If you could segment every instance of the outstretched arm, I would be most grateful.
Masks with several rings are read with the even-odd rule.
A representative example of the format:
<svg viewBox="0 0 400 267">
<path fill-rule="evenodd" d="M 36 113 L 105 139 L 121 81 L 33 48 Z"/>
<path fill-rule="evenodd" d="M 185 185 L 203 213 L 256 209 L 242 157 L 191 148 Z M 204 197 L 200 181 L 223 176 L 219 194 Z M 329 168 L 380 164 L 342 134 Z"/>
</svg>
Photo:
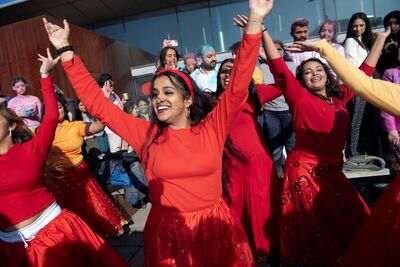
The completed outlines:
<svg viewBox="0 0 400 267">
<path fill-rule="evenodd" d="M 53 82 L 49 74 L 50 72 L 58 62 L 60 58 L 53 59 L 50 53 L 49 49 L 47 49 L 47 57 L 38 54 L 38 60 L 42 62 L 40 69 L 41 80 L 40 80 L 43 99 L 44 104 L 45 108 L 44 116 L 37 133 L 33 138 L 32 141 L 35 148 L 39 153 L 42 157 L 46 157 L 48 151 L 54 139 L 54 135 L 58 120 L 58 112 L 55 93 L 54 91 Z"/>
<path fill-rule="evenodd" d="M 124 112 L 105 97 L 102 91 L 98 86 L 96 82 L 85 67 L 79 57 L 74 55 L 74 51 L 66 51 L 61 54 L 61 60 L 63 63 L 63 67 L 72 85 L 76 92 L 78 97 L 84 104 L 92 115 L 100 119 L 101 122 L 108 126 L 121 137 L 134 147 L 135 151 L 140 151 L 146 135 L 149 124 L 147 121 L 138 119 Z M 68 22 L 64 20 L 64 28 L 49 22 L 44 17 L 43 21 L 50 41 L 57 50 L 70 45 L 69 40 L 70 28 Z"/>
</svg>

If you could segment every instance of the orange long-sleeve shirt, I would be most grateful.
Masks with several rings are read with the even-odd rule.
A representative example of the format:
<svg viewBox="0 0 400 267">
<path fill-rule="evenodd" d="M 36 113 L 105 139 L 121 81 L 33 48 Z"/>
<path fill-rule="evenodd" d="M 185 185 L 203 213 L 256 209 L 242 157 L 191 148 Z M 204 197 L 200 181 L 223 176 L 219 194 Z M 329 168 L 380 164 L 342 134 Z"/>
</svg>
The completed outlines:
<svg viewBox="0 0 400 267">
<path fill-rule="evenodd" d="M 149 184 L 150 197 L 152 202 L 173 208 L 182 211 L 195 211 L 216 203 L 222 194 L 221 176 L 222 170 L 222 156 L 224 144 L 230 128 L 231 124 L 246 101 L 248 96 L 248 87 L 255 66 L 261 34 L 245 34 L 233 69 L 231 73 L 231 81 L 214 110 L 202 121 L 197 125 L 190 128 L 174 130 L 168 127 L 165 132 L 165 142 L 154 144 L 150 147 L 148 160 L 145 169 Z M 101 91 L 82 63 L 79 57 L 75 58 L 62 64 L 77 94 L 92 115 L 98 118 L 131 145 L 137 151 L 141 151 L 150 123 L 144 120 L 138 119 L 122 111 L 103 96 Z"/>
</svg>

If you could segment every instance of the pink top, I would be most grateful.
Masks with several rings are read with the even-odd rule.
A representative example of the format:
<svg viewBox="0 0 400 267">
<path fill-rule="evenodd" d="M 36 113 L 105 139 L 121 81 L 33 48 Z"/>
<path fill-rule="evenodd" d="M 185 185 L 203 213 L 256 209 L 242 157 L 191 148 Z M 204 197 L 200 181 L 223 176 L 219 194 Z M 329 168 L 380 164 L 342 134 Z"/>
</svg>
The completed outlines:
<svg viewBox="0 0 400 267">
<path fill-rule="evenodd" d="M 50 78 L 41 79 L 41 85 L 44 102 L 46 106 L 46 111 L 41 126 L 35 136 L 30 140 L 21 144 L 15 144 L 4 154 L 0 154 L 0 229 L 13 225 L 32 217 L 49 206 L 53 202 L 55 201 L 53 195 L 47 191 L 43 184 L 43 169 L 47 156 L 48 151 L 52 143 L 58 120 L 58 114 L 52 79 Z"/>
<path fill-rule="evenodd" d="M 383 111 L 381 111 L 381 116 L 383 119 L 384 126 L 386 131 L 391 131 L 395 130 L 400 131 L 400 117 L 396 117 L 389 114 Z M 397 67 L 386 70 L 383 75 L 383 80 L 388 81 L 394 83 L 400 84 L 400 67 Z"/>
<path fill-rule="evenodd" d="M 18 95 L 11 99 L 8 103 L 8 108 L 12 109 L 19 117 L 24 118 L 24 122 L 30 129 L 39 127 L 40 123 L 42 108 L 40 99 L 38 97 L 31 95 Z"/>
</svg>

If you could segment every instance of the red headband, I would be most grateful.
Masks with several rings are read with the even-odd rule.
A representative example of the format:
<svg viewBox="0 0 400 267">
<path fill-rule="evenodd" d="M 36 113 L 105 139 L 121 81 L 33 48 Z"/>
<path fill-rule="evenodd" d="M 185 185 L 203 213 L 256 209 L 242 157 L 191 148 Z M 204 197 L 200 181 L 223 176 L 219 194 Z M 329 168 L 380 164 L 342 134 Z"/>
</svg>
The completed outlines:
<svg viewBox="0 0 400 267">
<path fill-rule="evenodd" d="M 156 73 L 157 75 L 160 74 L 169 72 L 177 74 L 179 77 L 183 79 L 189 89 L 192 99 L 192 103 L 194 103 L 195 99 L 195 95 L 193 86 L 192 82 L 188 76 L 184 73 L 178 70 L 172 69 L 164 69 L 162 70 L 161 70 Z"/>
</svg>

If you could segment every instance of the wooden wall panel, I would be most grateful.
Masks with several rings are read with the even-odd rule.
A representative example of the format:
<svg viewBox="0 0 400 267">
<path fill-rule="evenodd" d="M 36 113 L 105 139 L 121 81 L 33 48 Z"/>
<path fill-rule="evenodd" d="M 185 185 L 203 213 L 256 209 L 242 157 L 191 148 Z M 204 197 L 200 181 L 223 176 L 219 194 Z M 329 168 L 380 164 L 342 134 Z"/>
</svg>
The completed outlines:
<svg viewBox="0 0 400 267">
<path fill-rule="evenodd" d="M 41 97 L 40 89 L 39 74 L 40 63 L 37 59 L 37 53 L 46 54 L 46 47 L 51 47 L 41 17 L 35 18 L 0 27 L 0 70 L 0 94 L 15 96 L 10 84 L 13 77 L 20 75 L 26 78 L 30 85 L 30 90 L 28 93 Z M 147 56 L 137 49 L 132 50 L 127 44 L 111 39 L 77 26 L 71 24 L 71 34 L 70 41 L 76 52 L 82 59 L 91 74 L 97 79 L 101 73 L 107 72 L 111 74 L 115 81 L 115 90 L 120 96 L 123 92 L 127 92 L 132 96 L 136 94 L 133 91 L 133 84 L 130 70 L 131 66 L 138 65 L 138 62 L 133 63 L 133 60 L 144 61 Z M 75 97 L 73 90 L 61 66 L 57 66 L 52 74 L 54 81 L 65 93 L 66 97 Z M 62 22 L 51 17 L 47 17 L 49 21 L 62 25 Z M 55 50 L 51 48 L 52 56 L 56 55 Z"/>
</svg>

